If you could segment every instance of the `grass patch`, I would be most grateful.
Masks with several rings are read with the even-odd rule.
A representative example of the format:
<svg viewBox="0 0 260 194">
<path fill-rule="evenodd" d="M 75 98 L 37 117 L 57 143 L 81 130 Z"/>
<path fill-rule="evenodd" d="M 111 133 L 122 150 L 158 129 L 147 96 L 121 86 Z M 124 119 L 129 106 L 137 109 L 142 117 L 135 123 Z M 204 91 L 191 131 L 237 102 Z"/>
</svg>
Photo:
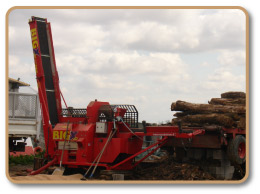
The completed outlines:
<svg viewBox="0 0 260 194">
<path fill-rule="evenodd" d="M 9 159 L 9 164 L 20 164 L 24 165 L 29 164 L 33 164 L 34 162 L 34 157 L 36 156 L 32 155 L 21 155 L 17 156 L 10 156 Z"/>
<path fill-rule="evenodd" d="M 9 164 L 23 164 L 21 165 L 33 164 L 34 162 L 34 158 L 37 157 L 41 157 L 41 159 L 44 155 L 45 151 L 41 152 L 37 154 L 33 155 L 34 154 L 29 155 L 25 155 L 13 156 L 9 155 Z"/>
</svg>

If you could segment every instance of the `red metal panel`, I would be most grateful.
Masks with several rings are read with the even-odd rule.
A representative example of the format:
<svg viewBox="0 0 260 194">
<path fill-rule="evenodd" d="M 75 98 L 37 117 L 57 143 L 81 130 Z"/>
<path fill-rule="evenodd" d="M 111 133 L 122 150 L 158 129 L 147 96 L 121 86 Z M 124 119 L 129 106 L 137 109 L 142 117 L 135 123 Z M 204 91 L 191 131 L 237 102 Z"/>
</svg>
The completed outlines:
<svg viewBox="0 0 260 194">
<path fill-rule="evenodd" d="M 219 136 L 215 134 L 211 135 L 210 135 L 204 134 L 206 135 L 198 136 L 193 137 L 191 141 L 190 141 L 187 139 L 181 139 L 175 138 L 167 143 L 167 146 L 181 147 L 185 146 L 183 147 L 203 148 L 221 148 L 221 142 Z"/>
<path fill-rule="evenodd" d="M 112 139 L 108 145 L 107 146 L 100 160 L 101 163 L 112 163 L 121 152 L 121 143 L 119 138 L 112 138 Z M 97 156 L 100 152 L 104 146 L 107 140 L 107 138 L 95 138 L 94 143 L 94 158 L 98 157 Z"/>
<path fill-rule="evenodd" d="M 87 107 L 87 114 L 88 122 L 90 123 L 94 123 L 98 121 L 98 117 L 99 117 L 98 113 L 100 106 L 105 105 L 109 105 L 109 103 L 108 102 L 92 101 L 91 101 Z"/>
</svg>

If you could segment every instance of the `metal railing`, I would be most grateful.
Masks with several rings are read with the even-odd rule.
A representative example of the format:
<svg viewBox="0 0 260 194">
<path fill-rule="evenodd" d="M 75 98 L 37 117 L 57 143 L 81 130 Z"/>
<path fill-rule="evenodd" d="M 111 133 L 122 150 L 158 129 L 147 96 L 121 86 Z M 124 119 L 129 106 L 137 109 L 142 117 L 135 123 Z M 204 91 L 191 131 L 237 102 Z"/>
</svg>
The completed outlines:
<svg viewBox="0 0 260 194">
<path fill-rule="evenodd" d="M 18 93 L 16 92 L 9 92 L 9 118 L 13 118 L 30 119 L 37 119 L 38 113 L 38 101 L 37 94 Z"/>
<path fill-rule="evenodd" d="M 138 112 L 135 106 L 133 105 L 102 105 L 99 110 L 99 121 L 101 122 L 105 122 L 109 120 L 112 121 L 113 117 L 114 119 L 114 114 L 117 110 L 115 109 L 119 108 L 126 109 L 126 112 L 123 118 L 123 120 L 126 124 L 127 122 L 131 128 L 138 128 Z"/>
</svg>

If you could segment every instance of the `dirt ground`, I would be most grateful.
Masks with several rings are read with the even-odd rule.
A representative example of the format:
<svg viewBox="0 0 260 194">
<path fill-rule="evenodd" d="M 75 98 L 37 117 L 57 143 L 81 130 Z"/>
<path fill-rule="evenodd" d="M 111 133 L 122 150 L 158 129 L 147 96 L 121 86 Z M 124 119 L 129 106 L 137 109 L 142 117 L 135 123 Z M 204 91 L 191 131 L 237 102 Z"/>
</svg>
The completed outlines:
<svg viewBox="0 0 260 194">
<path fill-rule="evenodd" d="M 12 177 L 21 176 L 25 176 L 29 175 L 30 172 L 33 168 L 33 164 L 24 165 L 18 164 L 10 164 L 9 167 L 9 176 Z"/>
<path fill-rule="evenodd" d="M 167 157 L 162 160 L 155 163 L 151 162 L 146 162 L 142 163 L 135 169 L 131 173 L 124 176 L 124 180 L 216 180 L 216 178 L 207 172 L 204 171 L 201 166 L 203 164 L 199 161 L 191 161 L 183 163 L 177 162 L 172 158 Z M 12 179 L 17 180 L 36 180 L 34 179 L 43 180 L 80 180 L 85 171 L 81 169 L 81 171 L 70 170 L 66 170 L 63 177 L 50 175 L 54 169 L 53 168 L 45 171 L 40 174 L 42 175 L 30 176 L 29 175 L 33 167 L 32 163 L 31 165 L 9 165 L 9 175 Z M 245 173 L 244 168 L 240 166 L 236 166 L 234 175 L 232 180 L 239 180 L 243 178 Z M 112 180 L 112 175 L 101 175 L 98 170 L 94 178 L 96 180 Z"/>
</svg>

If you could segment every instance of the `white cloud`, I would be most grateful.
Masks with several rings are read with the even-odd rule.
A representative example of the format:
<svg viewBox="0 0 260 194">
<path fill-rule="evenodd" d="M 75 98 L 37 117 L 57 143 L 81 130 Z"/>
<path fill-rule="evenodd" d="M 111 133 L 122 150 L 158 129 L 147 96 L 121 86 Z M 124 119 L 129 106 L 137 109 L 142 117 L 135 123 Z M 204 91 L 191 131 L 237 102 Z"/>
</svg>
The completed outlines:
<svg viewBox="0 0 260 194">
<path fill-rule="evenodd" d="M 182 60 L 178 54 L 166 53 L 150 53 L 146 55 L 135 52 L 113 52 L 96 50 L 96 51 L 88 54 L 88 56 L 76 55 L 61 56 L 57 56 L 58 68 L 61 68 L 61 71 L 67 74 L 73 73 L 79 75 L 95 72 L 101 74 L 121 74 L 125 76 L 134 75 L 138 75 L 142 74 L 154 76 L 159 75 L 171 75 L 175 74 L 175 79 L 173 75 L 173 77 L 176 81 L 176 77 L 180 77 L 183 78 L 188 76 L 185 71 L 186 65 Z"/>
<path fill-rule="evenodd" d="M 13 55 L 9 55 L 9 66 L 12 67 L 16 67 L 14 68 L 9 68 L 9 75 L 12 75 L 15 79 L 19 77 L 22 79 L 24 79 L 21 77 L 30 77 L 28 76 L 36 77 L 34 76 L 33 76 L 35 71 L 35 67 L 34 64 L 30 64 L 23 61 L 22 61 L 20 57 Z"/>
<path fill-rule="evenodd" d="M 200 66 L 205 67 L 211 66 L 210 65 L 208 62 L 204 61 L 204 62 L 200 64 Z"/>
<path fill-rule="evenodd" d="M 223 50 L 220 55 L 218 59 L 218 61 L 221 65 L 232 66 L 244 66 L 245 68 L 246 62 L 246 54 L 244 50 L 234 50 L 236 51 L 230 50 Z"/>
<path fill-rule="evenodd" d="M 208 76 L 208 82 L 207 80 L 203 86 L 203 87 L 208 90 L 218 90 L 223 92 L 230 91 L 245 91 L 245 85 L 246 81 L 245 79 L 245 75 L 236 75 L 224 68 L 220 68 L 220 69 L 215 70 L 215 72 L 211 75 Z"/>
<path fill-rule="evenodd" d="M 195 29 L 191 30 L 190 27 L 184 26 L 175 25 L 174 22 L 171 24 L 160 23 L 156 21 L 146 21 L 134 23 L 130 23 L 125 21 L 119 21 L 112 25 L 111 26 L 111 42 L 108 43 L 112 45 L 112 48 L 116 46 L 122 46 L 126 49 L 139 50 L 143 50 L 163 52 L 167 52 L 180 50 L 187 49 L 189 50 L 197 47 L 199 44 L 198 30 Z"/>
<path fill-rule="evenodd" d="M 65 27 L 63 22 L 53 27 L 53 36 L 55 48 L 55 52 L 62 53 L 78 55 L 86 55 L 90 52 L 98 48 L 102 47 L 105 42 L 106 42 L 107 32 L 103 30 L 101 26 L 97 25 L 91 25 L 85 24 L 85 25 L 78 23 L 73 24 L 69 27 Z"/>
<path fill-rule="evenodd" d="M 209 49 L 207 48 L 216 49 L 222 49 L 233 48 L 231 49 L 244 48 L 245 46 L 245 28 L 246 24 L 245 15 L 241 10 L 219 10 L 213 14 L 207 14 L 202 17 L 202 23 L 203 23 L 200 36 L 201 44 L 201 49 Z"/>
</svg>

